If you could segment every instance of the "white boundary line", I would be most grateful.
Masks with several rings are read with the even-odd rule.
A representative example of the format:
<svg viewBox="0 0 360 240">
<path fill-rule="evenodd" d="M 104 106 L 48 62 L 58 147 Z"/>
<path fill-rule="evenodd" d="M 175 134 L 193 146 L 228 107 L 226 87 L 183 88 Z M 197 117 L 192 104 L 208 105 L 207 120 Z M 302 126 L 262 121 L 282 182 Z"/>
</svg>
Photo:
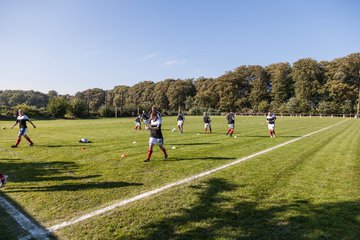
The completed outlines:
<svg viewBox="0 0 360 240">
<path fill-rule="evenodd" d="M 176 182 L 168 184 L 162 187 L 149 191 L 128 199 L 120 201 L 108 206 L 101 209 L 90 212 L 89 213 L 74 219 L 67 221 L 61 223 L 47 228 L 48 231 L 53 232 L 57 231 L 68 226 L 73 225 L 77 223 L 104 213 L 125 205 L 153 195 L 176 186 L 184 184 L 190 182 L 194 180 L 211 174 L 239 163 L 255 157 L 269 152 L 289 144 L 295 142 L 304 138 L 318 133 L 338 125 L 348 120 L 348 119 L 338 123 L 305 135 L 275 146 L 242 158 L 235 160 L 235 161 L 205 172 L 200 173 Z"/>
<path fill-rule="evenodd" d="M 48 239 L 48 237 L 47 237 L 49 233 L 48 231 L 40 227 L 35 224 L 28 218 L 23 214 L 20 212 L 6 200 L 2 197 L 0 197 L 0 206 L 26 231 L 29 232 L 32 237 L 38 239 Z M 27 239 L 27 237 L 26 237 L 22 239 Z"/>
<path fill-rule="evenodd" d="M 127 204 L 148 197 L 165 190 L 176 186 L 190 182 L 194 180 L 211 174 L 239 163 L 244 161 L 269 152 L 312 135 L 328 129 L 338 125 L 350 119 L 348 119 L 338 123 L 305 135 L 275 146 L 242 158 L 236 160 L 232 162 L 211 170 L 192 176 L 150 191 L 143 193 L 132 198 L 120 201 L 106 207 L 89 213 L 82 216 L 50 227 L 46 229 L 44 229 L 33 222 L 13 206 L 6 200 L 0 196 L 0 205 L 22 228 L 27 231 L 30 235 L 19 239 L 29 239 L 33 238 L 40 239 L 48 239 L 48 234 L 87 219 L 91 218 Z"/>
</svg>

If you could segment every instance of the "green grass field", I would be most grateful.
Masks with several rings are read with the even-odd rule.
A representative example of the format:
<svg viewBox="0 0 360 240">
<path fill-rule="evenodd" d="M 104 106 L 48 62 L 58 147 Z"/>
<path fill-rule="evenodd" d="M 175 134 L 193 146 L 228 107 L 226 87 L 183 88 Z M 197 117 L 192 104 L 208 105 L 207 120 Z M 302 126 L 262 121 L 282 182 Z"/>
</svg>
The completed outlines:
<svg viewBox="0 0 360 240">
<path fill-rule="evenodd" d="M 105 213 L 60 229 L 50 234 L 53 239 L 253 239 L 359 239 L 360 233 L 360 124 L 359 120 L 338 118 L 304 118 L 279 117 L 277 121 L 277 138 L 268 138 L 265 117 L 237 117 L 235 131 L 237 138 L 225 136 L 227 126 L 224 117 L 212 117 L 213 134 L 202 134 L 203 125 L 201 117 L 187 116 L 183 135 L 170 130 L 176 126 L 176 117 L 164 117 L 163 122 L 163 132 L 169 157 L 165 162 L 162 151 L 156 146 L 150 163 L 143 162 L 147 155 L 149 131 L 133 131 L 133 119 L 67 120 L 35 121 L 36 129 L 29 126 L 29 135 L 36 145 L 30 148 L 24 138 L 17 149 L 9 148 L 15 141 L 18 129 L 9 130 L 13 122 L 0 122 L 7 129 L 1 130 L 0 147 L 0 171 L 9 175 L 9 184 L 0 190 L 0 195 L 32 221 L 45 228 L 70 220 L 120 201 L 217 167 L 241 158 L 335 124 L 343 122 L 331 128 L 207 176 L 112 210 Z M 0 239 L 16 239 L 30 235 L 0 207 Z M 77 143 L 81 137 L 87 137 L 93 142 L 89 144 Z"/>
</svg>

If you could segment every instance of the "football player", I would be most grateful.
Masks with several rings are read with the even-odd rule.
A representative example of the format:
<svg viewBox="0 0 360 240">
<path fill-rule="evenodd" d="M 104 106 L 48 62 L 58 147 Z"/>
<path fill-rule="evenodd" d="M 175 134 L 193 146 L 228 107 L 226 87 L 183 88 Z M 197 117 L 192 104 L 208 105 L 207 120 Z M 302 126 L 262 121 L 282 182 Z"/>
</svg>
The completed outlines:
<svg viewBox="0 0 360 240">
<path fill-rule="evenodd" d="M 159 145 L 160 149 L 163 151 L 165 160 L 169 157 L 168 156 L 166 150 L 163 145 L 164 143 L 163 135 L 162 134 L 161 127 L 162 121 L 161 123 L 161 118 L 159 118 L 157 112 L 153 110 L 150 116 L 150 125 L 149 123 L 150 134 L 149 145 L 147 157 L 144 161 L 145 162 L 149 162 L 153 151 L 153 146 L 155 145 Z"/>
<path fill-rule="evenodd" d="M 271 138 L 274 137 L 274 138 L 276 137 L 275 130 L 275 122 L 276 118 L 275 114 L 273 114 L 270 112 L 268 112 L 268 114 L 266 118 L 266 120 L 268 124 L 268 126 L 269 134 Z"/>
<path fill-rule="evenodd" d="M 204 133 L 206 133 L 209 128 L 210 133 L 212 133 L 211 124 L 211 120 L 209 114 L 206 112 L 205 111 L 203 119 L 204 123 Z"/>
<path fill-rule="evenodd" d="M 181 135 L 183 132 L 183 128 L 185 117 L 182 111 L 180 110 L 178 111 L 177 122 L 177 127 L 179 128 Z"/>
<path fill-rule="evenodd" d="M 18 112 L 18 116 L 15 123 L 14 124 L 11 128 L 11 129 L 17 125 L 18 124 L 19 124 L 20 130 L 18 134 L 17 139 L 15 145 L 10 146 L 13 148 L 16 148 L 19 144 L 21 140 L 22 136 L 29 142 L 29 146 L 33 146 L 34 144 L 31 140 L 27 134 L 27 126 L 26 122 L 29 122 L 35 129 L 36 127 L 28 117 L 28 116 L 25 115 L 23 110 L 19 108 Z"/>
<path fill-rule="evenodd" d="M 235 117 L 235 113 L 231 111 L 229 111 L 226 115 L 226 119 L 228 123 L 228 130 L 226 134 L 227 135 L 229 134 L 231 138 L 234 131 Z"/>
</svg>

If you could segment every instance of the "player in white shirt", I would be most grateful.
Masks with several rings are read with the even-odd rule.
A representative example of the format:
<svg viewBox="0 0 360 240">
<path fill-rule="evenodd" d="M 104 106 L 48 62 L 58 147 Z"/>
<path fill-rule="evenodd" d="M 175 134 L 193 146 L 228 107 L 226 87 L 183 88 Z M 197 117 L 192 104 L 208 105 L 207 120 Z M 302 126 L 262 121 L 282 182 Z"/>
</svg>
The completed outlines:
<svg viewBox="0 0 360 240">
<path fill-rule="evenodd" d="M 15 145 L 10 146 L 13 148 L 16 148 L 19 144 L 21 140 L 22 136 L 29 142 L 29 146 L 33 146 L 34 143 L 31 140 L 27 134 L 27 127 L 26 122 L 29 122 L 35 129 L 36 127 L 28 117 L 28 116 L 25 115 L 23 110 L 19 108 L 18 113 L 19 114 L 18 116 L 15 123 L 14 124 L 11 128 L 11 129 L 17 125 L 18 123 L 20 128 L 20 129 Z"/>
<path fill-rule="evenodd" d="M 231 111 L 229 111 L 226 115 L 226 119 L 228 123 L 228 130 L 226 134 L 227 135 L 229 134 L 231 138 L 234 132 L 235 120 L 235 113 Z"/>
<path fill-rule="evenodd" d="M 204 123 L 204 133 L 208 132 L 207 131 L 207 130 L 211 131 L 209 132 L 212 133 L 211 124 L 211 120 L 209 114 L 206 112 L 205 111 L 203 119 Z"/>
<path fill-rule="evenodd" d="M 159 145 L 160 149 L 162 150 L 164 154 L 164 158 L 167 159 L 168 157 L 166 150 L 163 145 L 164 143 L 163 135 L 161 129 L 162 120 L 158 115 L 156 111 L 152 111 L 150 115 L 150 125 L 149 123 L 150 134 L 149 145 L 147 158 L 143 161 L 145 162 L 149 162 L 153 151 L 153 146 L 155 145 Z"/>
<path fill-rule="evenodd" d="M 182 114 L 181 110 L 179 110 L 177 118 L 177 126 L 179 129 L 181 134 L 183 133 L 183 129 L 185 117 L 183 113 Z"/>
<path fill-rule="evenodd" d="M 268 124 L 268 126 L 269 134 L 271 138 L 274 137 L 274 138 L 276 137 L 275 130 L 275 122 L 276 118 L 275 114 L 273 114 L 270 112 L 268 112 L 268 114 L 266 118 L 266 120 Z"/>
</svg>

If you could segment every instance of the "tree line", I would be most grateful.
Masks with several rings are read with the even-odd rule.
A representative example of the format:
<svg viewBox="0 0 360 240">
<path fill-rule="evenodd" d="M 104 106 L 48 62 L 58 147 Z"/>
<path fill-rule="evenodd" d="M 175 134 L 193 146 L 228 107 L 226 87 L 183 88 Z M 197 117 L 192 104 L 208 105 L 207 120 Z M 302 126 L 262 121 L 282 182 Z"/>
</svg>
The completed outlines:
<svg viewBox="0 0 360 240">
<path fill-rule="evenodd" d="M 179 108 L 191 114 L 199 114 L 204 111 L 219 112 L 230 110 L 247 113 L 272 111 L 278 113 L 331 114 L 355 114 L 358 107 L 358 99 L 360 95 L 360 53 L 354 53 L 344 57 L 335 59 L 331 61 L 319 61 L 309 58 L 300 59 L 292 64 L 286 63 L 275 63 L 264 67 L 257 65 L 243 65 L 216 78 L 180 79 L 166 79 L 160 82 L 144 81 L 131 86 L 119 85 L 110 90 L 96 88 L 78 92 L 74 95 L 59 95 L 54 89 L 46 94 L 35 91 L 7 90 L 0 91 L 0 113 L 2 117 L 13 117 L 15 109 L 22 108 L 30 115 L 35 117 L 78 118 L 98 116 L 102 117 L 129 116 L 136 114 L 140 111 L 150 109 L 152 105 L 156 105 L 165 114 L 175 114 Z"/>
</svg>

